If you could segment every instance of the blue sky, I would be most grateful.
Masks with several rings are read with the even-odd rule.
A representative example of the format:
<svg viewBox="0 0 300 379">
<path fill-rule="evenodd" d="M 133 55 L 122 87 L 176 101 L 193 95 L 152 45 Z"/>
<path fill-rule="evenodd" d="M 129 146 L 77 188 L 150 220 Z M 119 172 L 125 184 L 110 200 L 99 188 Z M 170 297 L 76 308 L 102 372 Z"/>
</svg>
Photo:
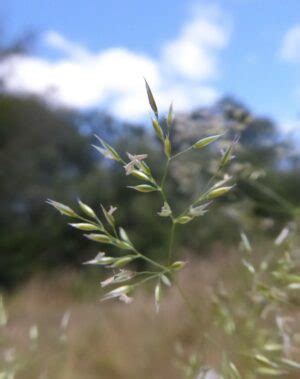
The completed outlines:
<svg viewBox="0 0 300 379">
<path fill-rule="evenodd" d="M 84 109 L 94 107 L 106 108 L 120 118 L 137 119 L 148 113 L 143 91 L 142 75 L 146 76 L 152 84 L 162 109 L 166 109 L 169 101 L 173 100 L 178 110 L 188 110 L 198 105 L 210 103 L 223 94 L 233 94 L 251 107 L 254 112 L 270 116 L 281 122 L 284 128 L 296 128 L 300 104 L 300 0 L 217 0 L 213 2 L 173 0 L 158 1 L 124 0 L 97 1 L 69 0 L 52 1 L 48 0 L 11 0 L 0 5 L 0 9 L 5 29 L 10 37 L 29 29 L 36 31 L 39 37 L 34 51 L 27 60 L 14 60 L 0 70 L 0 76 L 10 72 L 7 88 L 12 91 L 34 92 L 49 97 L 54 101 Z"/>
</svg>

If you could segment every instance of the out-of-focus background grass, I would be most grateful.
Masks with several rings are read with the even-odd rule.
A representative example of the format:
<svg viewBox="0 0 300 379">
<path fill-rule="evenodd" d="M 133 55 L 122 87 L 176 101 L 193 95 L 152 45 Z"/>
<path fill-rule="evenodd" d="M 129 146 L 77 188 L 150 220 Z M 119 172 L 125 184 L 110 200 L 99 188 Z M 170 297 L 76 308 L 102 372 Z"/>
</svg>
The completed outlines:
<svg viewBox="0 0 300 379">
<path fill-rule="evenodd" d="M 239 136 L 235 159 L 229 171 L 236 179 L 236 187 L 230 195 L 215 204 L 212 211 L 180 233 L 176 238 L 178 256 L 186 257 L 191 262 L 180 276 L 180 281 L 200 315 L 199 323 L 194 323 L 175 288 L 166 292 L 159 317 L 155 313 L 152 293 L 146 288 L 138 293 L 132 305 L 99 302 L 101 294 L 99 283 L 107 275 L 101 269 L 93 270 L 82 266 L 82 262 L 96 255 L 97 247 L 73 231 L 45 202 L 48 198 L 72 205 L 80 198 L 100 212 L 100 204 L 117 206 L 118 222 L 126 228 L 140 250 L 157 260 L 165 254 L 169 225 L 164 219 L 157 220 L 157 213 L 162 205 L 155 195 L 139 195 L 125 187 L 133 182 L 125 176 L 123 168 L 106 161 L 92 147 L 95 132 L 120 151 L 148 154 L 156 176 L 162 176 L 163 154 L 146 117 L 126 118 L 99 101 L 99 106 L 73 106 L 66 102 L 53 102 L 53 91 L 30 91 L 18 75 L 33 82 L 39 75 L 38 66 L 29 73 L 17 62 L 35 59 L 38 54 L 34 49 L 34 39 L 38 33 L 22 34 L 20 38 L 7 38 L 3 32 L 0 50 L 0 283 L 9 317 L 8 327 L 1 335 L 1 361 L 9 360 L 9 353 L 23 357 L 18 378 L 26 379 L 129 378 L 182 378 L 181 369 L 195 351 L 201 361 L 212 365 L 220 360 L 220 353 L 212 343 L 199 344 L 199 336 L 208 330 L 213 336 L 217 329 L 211 321 L 212 311 L 210 298 L 216 285 L 223 282 L 243 297 L 243 275 L 240 269 L 237 249 L 241 231 L 246 231 L 262 256 L 267 253 L 275 237 L 291 220 L 300 204 L 300 162 L 299 139 L 294 135 L 284 134 L 281 124 L 267 115 L 260 116 L 239 98 L 239 94 L 229 95 L 232 87 L 203 107 L 202 97 L 193 92 L 193 105 L 177 112 L 173 128 L 172 142 L 175 152 L 182 150 L 201 137 L 217 132 L 225 132 L 225 142 Z M 215 170 L 222 144 L 176 161 L 170 168 L 168 189 L 176 208 L 181 209 L 199 190 Z M 220 340 L 220 350 L 235 351 L 252 336 Z M 176 106 L 178 91 L 171 86 L 167 91 Z M 138 91 L 137 104 L 142 104 L 147 95 Z M 85 92 L 85 85 L 79 83 L 73 91 Z M 260 10 L 253 5 L 253 16 Z M 213 33 L 209 28 L 198 33 Z M 239 356 L 239 364 L 248 364 Z M 118 55 L 113 60 L 118 68 Z M 11 83 L 20 83 L 20 90 Z M 57 68 L 50 66 L 49 74 Z M 291 13 L 296 5 L 291 3 Z M 193 91 L 187 85 L 185 91 Z"/>
</svg>

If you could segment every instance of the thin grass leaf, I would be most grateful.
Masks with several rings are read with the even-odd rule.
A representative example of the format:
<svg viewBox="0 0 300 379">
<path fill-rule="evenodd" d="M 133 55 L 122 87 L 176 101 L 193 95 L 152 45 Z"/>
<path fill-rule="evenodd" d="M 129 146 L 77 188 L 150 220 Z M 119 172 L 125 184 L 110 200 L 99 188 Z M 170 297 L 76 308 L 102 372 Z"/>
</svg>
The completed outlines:
<svg viewBox="0 0 300 379">
<path fill-rule="evenodd" d="M 139 192 L 145 193 L 157 191 L 158 190 L 157 188 L 147 184 L 143 184 L 141 185 L 133 186 L 129 186 L 127 187 L 135 190 Z"/>
<path fill-rule="evenodd" d="M 175 219 L 175 222 L 179 224 L 186 224 L 194 219 L 192 218 L 194 217 L 189 216 L 185 215 L 187 216 L 183 215 L 185 216 L 181 216 Z"/>
<path fill-rule="evenodd" d="M 78 203 L 80 207 L 84 214 L 92 218 L 97 220 L 97 217 L 95 213 L 91 207 L 84 203 L 80 200 L 78 200 Z"/>
<path fill-rule="evenodd" d="M 242 233 L 240 233 L 241 240 L 244 248 L 245 248 L 246 251 L 251 252 L 252 252 L 252 247 L 249 240 L 247 236 L 243 231 Z"/>
<path fill-rule="evenodd" d="M 158 109 L 153 95 L 149 85 L 146 79 L 144 77 L 148 99 L 150 106 L 156 117 L 157 119 L 158 117 Z"/>
<path fill-rule="evenodd" d="M 111 146 L 99 137 L 100 136 L 95 135 L 95 136 L 102 145 L 105 150 L 109 152 L 108 157 L 109 159 L 113 159 L 117 161 L 122 161 L 122 160 L 120 156 L 116 150 Z M 101 147 L 100 150 L 98 148 L 97 150 L 101 152 L 104 155 L 101 150 Z"/>
<path fill-rule="evenodd" d="M 172 124 L 173 120 L 173 101 L 170 105 L 167 118 L 167 124 L 168 128 L 170 128 Z"/>
<path fill-rule="evenodd" d="M 156 313 L 159 313 L 161 297 L 162 293 L 161 287 L 161 283 L 159 280 L 155 287 L 154 295 L 155 299 L 155 303 Z"/>
<path fill-rule="evenodd" d="M 214 189 L 211 190 L 204 196 L 205 200 L 210 200 L 221 196 L 229 192 L 233 187 L 234 186 L 223 186 L 225 187 L 221 187 Z M 200 199 L 198 200 L 200 200 L 204 197 L 200 197 Z"/>
<path fill-rule="evenodd" d="M 109 225 L 111 225 L 113 228 L 115 224 L 115 220 L 113 214 L 109 212 L 107 212 L 105 208 L 101 205 L 101 208 L 105 218 Z"/>
<path fill-rule="evenodd" d="M 161 278 L 162 283 L 169 287 L 171 287 L 171 282 L 169 278 L 164 274 L 162 274 L 160 278 Z"/>
<path fill-rule="evenodd" d="M 110 266 L 113 268 L 121 268 L 123 267 L 137 258 L 137 256 L 127 256 L 120 258 L 115 260 L 115 262 Z"/>
<path fill-rule="evenodd" d="M 234 379 L 242 379 L 242 378 L 237 368 L 234 364 L 233 362 L 229 362 L 229 365 L 228 366 L 231 374 L 231 378 Z"/>
<path fill-rule="evenodd" d="M 276 368 L 278 367 L 278 364 L 274 362 L 265 356 L 261 354 L 255 354 L 253 357 L 255 360 L 261 364 L 265 365 L 269 367 Z"/>
<path fill-rule="evenodd" d="M 177 262 L 173 262 L 171 266 L 172 269 L 175 270 L 179 270 L 185 267 L 186 266 L 186 262 L 182 261 L 175 261 Z"/>
<path fill-rule="evenodd" d="M 156 134 L 160 140 L 164 141 L 164 134 L 162 129 L 158 121 L 156 120 L 158 119 L 152 119 L 152 123 L 154 130 Z"/>
<path fill-rule="evenodd" d="M 85 234 L 84 236 L 89 239 L 96 242 L 105 243 L 112 243 L 112 242 L 111 238 L 106 235 L 102 234 Z"/>
<path fill-rule="evenodd" d="M 288 227 L 284 227 L 276 238 L 274 242 L 274 244 L 278 246 L 280 245 L 288 238 L 290 231 Z"/>
<path fill-rule="evenodd" d="M 94 224 L 84 223 L 70 223 L 68 224 L 74 228 L 85 231 L 92 231 L 99 230 L 99 226 L 93 225 Z"/>
<path fill-rule="evenodd" d="M 111 151 L 105 148 L 102 148 L 98 146 L 94 145 L 91 146 L 93 147 L 105 157 L 105 158 L 113 160 L 116 160 L 115 157 L 111 152 Z"/>
<path fill-rule="evenodd" d="M 282 358 L 281 361 L 283 364 L 291 368 L 296 370 L 300 370 L 300 363 L 290 359 L 286 358 Z"/>
<path fill-rule="evenodd" d="M 128 295 L 133 288 L 131 285 L 126 285 L 119 287 L 109 292 L 102 297 L 102 301 L 107 300 L 115 298 L 119 298 L 124 295 Z"/>
<path fill-rule="evenodd" d="M 121 249 L 128 250 L 133 250 L 133 248 L 132 244 L 122 240 L 116 239 L 114 239 L 114 245 Z"/>
<path fill-rule="evenodd" d="M 99 252 L 96 256 L 96 257 L 90 260 L 83 263 L 83 264 L 88 265 L 107 265 L 112 264 L 115 260 L 115 258 L 111 257 L 107 257 L 104 252 Z"/>
<path fill-rule="evenodd" d="M 131 176 L 132 175 L 139 179 L 149 181 L 153 182 L 152 181 L 152 180 L 145 172 L 135 169 L 134 168 L 131 172 Z"/>
<path fill-rule="evenodd" d="M 131 244 L 131 242 L 126 231 L 121 227 L 119 229 L 119 234 L 121 238 L 121 239 L 129 244 Z"/>
<path fill-rule="evenodd" d="M 221 168 L 228 164 L 233 158 L 234 158 L 233 153 L 234 146 L 238 143 L 239 139 L 238 137 L 232 141 L 230 145 L 224 153 L 223 152 L 222 158 L 220 164 L 220 166 Z"/>
<path fill-rule="evenodd" d="M 63 215 L 65 215 L 71 217 L 78 218 L 78 216 L 70 207 L 58 202 L 54 201 L 50 199 L 49 199 L 45 202 L 48 204 L 52 206 L 56 209 Z"/>
<path fill-rule="evenodd" d="M 256 271 L 254 267 L 251 263 L 244 259 L 242 259 L 242 263 L 247 270 L 252 274 L 255 274 Z"/>
<path fill-rule="evenodd" d="M 201 139 L 194 144 L 193 147 L 193 148 L 198 149 L 200 149 L 206 146 L 207 146 L 212 143 L 219 139 L 222 136 L 220 135 L 212 135 L 214 136 L 209 136 Z"/>
<path fill-rule="evenodd" d="M 164 141 L 164 151 L 167 158 L 170 158 L 171 154 L 171 143 L 169 137 L 167 136 Z"/>
<path fill-rule="evenodd" d="M 258 367 L 256 370 L 257 373 L 261 375 L 268 376 L 281 376 L 287 374 L 288 372 L 284 370 L 278 368 L 262 367 Z"/>
</svg>

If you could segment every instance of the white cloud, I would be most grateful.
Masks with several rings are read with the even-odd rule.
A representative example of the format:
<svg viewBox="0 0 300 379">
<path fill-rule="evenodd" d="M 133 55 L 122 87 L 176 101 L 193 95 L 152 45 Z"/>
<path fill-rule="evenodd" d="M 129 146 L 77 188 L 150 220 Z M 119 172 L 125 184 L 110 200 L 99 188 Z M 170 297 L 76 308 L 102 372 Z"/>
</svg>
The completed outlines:
<svg viewBox="0 0 300 379">
<path fill-rule="evenodd" d="M 219 9 L 214 7 L 194 9 L 195 15 L 189 22 L 185 24 L 176 39 L 165 44 L 163 48 L 164 63 L 177 73 L 189 79 L 198 80 L 213 78 L 218 74 L 218 53 L 227 46 L 229 39 L 229 29 L 227 24 Z"/>
<path fill-rule="evenodd" d="M 300 24 L 296 24 L 287 31 L 283 37 L 280 50 L 279 52 L 281 59 L 287 62 L 298 64 L 300 63 Z M 279 124 L 282 131 L 287 134 L 290 133 L 299 133 L 300 123 L 298 118 L 294 117 L 292 118 L 288 118 L 282 119 Z M 294 91 L 295 97 L 298 102 L 300 98 L 300 87 L 296 82 L 296 88 Z"/>
<path fill-rule="evenodd" d="M 283 38 L 282 43 L 280 50 L 280 54 L 281 58 L 287 61 L 296 63 L 300 62 L 300 25 L 295 25 L 287 31 Z"/>
<path fill-rule="evenodd" d="M 119 117 L 127 119 L 135 119 L 143 117 L 148 111 L 142 77 L 146 77 L 155 93 L 161 110 L 166 110 L 171 100 L 175 100 L 176 109 L 181 111 L 190 109 L 200 104 L 206 104 L 216 99 L 219 94 L 212 82 L 219 77 L 219 54 L 227 45 L 229 41 L 229 28 L 218 8 L 208 7 L 194 12 L 194 16 L 182 26 L 181 30 L 176 38 L 163 44 L 160 54 L 158 59 L 129 50 L 123 47 L 107 49 L 94 53 L 81 46 L 66 39 L 61 35 L 53 31 L 46 33 L 43 40 L 46 45 L 63 53 L 63 57 L 53 60 L 31 56 L 13 57 L 0 64 L 0 77 L 4 77 L 7 91 L 39 94 L 55 104 L 61 104 L 72 107 L 84 108 L 101 106 Z"/>
<path fill-rule="evenodd" d="M 44 34 L 44 43 L 50 47 L 61 51 L 68 54 L 72 57 L 80 59 L 88 58 L 90 54 L 89 53 L 84 47 L 80 46 L 79 45 L 68 40 L 58 33 L 54 31 L 49 31 Z"/>
<path fill-rule="evenodd" d="M 295 118 L 287 118 L 289 119 L 284 119 L 280 120 L 278 124 L 281 132 L 284 134 L 291 134 L 295 135 L 295 133 L 299 133 L 300 132 L 299 127 L 300 127 L 300 123 L 299 119 Z"/>
</svg>

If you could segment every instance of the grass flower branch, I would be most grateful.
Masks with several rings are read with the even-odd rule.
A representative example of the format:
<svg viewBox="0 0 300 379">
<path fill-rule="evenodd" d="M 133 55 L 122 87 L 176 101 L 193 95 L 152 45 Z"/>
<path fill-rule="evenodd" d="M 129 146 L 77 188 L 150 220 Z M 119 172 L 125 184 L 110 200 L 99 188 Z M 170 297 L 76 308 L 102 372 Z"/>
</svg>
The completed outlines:
<svg viewBox="0 0 300 379">
<path fill-rule="evenodd" d="M 70 226 L 84 232 L 87 239 L 100 244 L 117 248 L 119 253 L 110 255 L 102 251 L 84 264 L 103 266 L 108 269 L 113 269 L 113 275 L 100 283 L 103 288 L 114 286 L 103 295 L 103 300 L 118 299 L 130 304 L 135 289 L 149 282 L 154 282 L 154 300 L 156 311 L 159 309 L 164 289 L 174 285 L 183 299 L 195 322 L 199 320 L 199 314 L 180 285 L 176 277 L 177 272 L 185 267 L 185 262 L 174 260 L 176 233 L 180 225 L 184 225 L 206 214 L 217 199 L 230 193 L 234 187 L 231 176 L 226 171 L 227 166 L 234 157 L 233 152 L 238 139 L 234 139 L 220 157 L 217 168 L 199 194 L 178 214 L 174 213 L 175 205 L 170 203 L 167 183 L 170 166 L 174 160 L 193 150 L 197 151 L 209 147 L 224 136 L 221 134 L 209 135 L 197 141 L 187 148 L 172 155 L 172 139 L 173 107 L 171 103 L 167 117 L 162 123 L 157 104 L 147 81 L 145 81 L 149 104 L 153 113 L 152 124 L 155 133 L 161 145 L 166 161 L 162 179 L 155 178 L 147 161 L 148 153 L 138 154 L 126 152 L 123 158 L 121 153 L 97 136 L 100 146 L 94 146 L 104 157 L 122 165 L 126 176 L 134 178 L 138 183 L 127 187 L 140 193 L 145 196 L 149 193 L 157 192 L 162 202 L 157 216 L 170 219 L 170 230 L 165 255 L 158 260 L 153 259 L 139 249 L 130 238 L 124 228 L 117 225 L 116 215 L 117 207 L 111 207 L 107 210 L 102 206 L 102 218 L 91 207 L 79 200 L 78 211 L 56 201 L 48 200 L 51 205 L 63 215 L 80 222 L 71 222 Z M 245 282 L 248 286 L 242 308 L 234 303 L 234 298 L 224 290 L 216 292 L 212 297 L 216 325 L 220 326 L 224 333 L 232 338 L 237 329 L 238 320 L 244 318 L 245 333 L 251 336 L 251 342 L 242 352 L 251 362 L 251 369 L 242 378 L 253 379 L 258 375 L 281 376 L 290 371 L 299 369 L 300 365 L 292 360 L 287 349 L 281 341 L 288 338 L 283 325 L 282 308 L 294 304 L 289 293 L 299 289 L 300 277 L 296 272 L 296 266 L 288 249 L 284 249 L 284 254 L 276 260 L 277 253 L 273 252 L 258 264 L 254 258 L 252 245 L 245 233 L 241 233 L 241 269 L 245 271 Z M 220 379 L 241 379 L 242 375 L 234 363 L 229 359 L 229 355 L 233 356 L 237 353 L 229 351 L 223 354 L 223 359 L 220 368 Z M 261 327 L 261 322 L 272 313 L 278 326 L 276 332 L 272 328 L 272 333 L 265 327 Z M 261 190 L 286 208 L 291 210 L 292 206 L 282 198 L 263 186 Z M 154 269 L 137 272 L 131 271 L 133 264 L 138 258 Z M 284 244 L 288 238 L 289 230 L 284 229 L 275 242 L 276 247 Z M 218 341 L 206 332 L 204 338 L 218 347 Z M 265 346 L 280 346 L 272 351 Z M 298 210 L 293 213 L 296 217 Z"/>
</svg>

